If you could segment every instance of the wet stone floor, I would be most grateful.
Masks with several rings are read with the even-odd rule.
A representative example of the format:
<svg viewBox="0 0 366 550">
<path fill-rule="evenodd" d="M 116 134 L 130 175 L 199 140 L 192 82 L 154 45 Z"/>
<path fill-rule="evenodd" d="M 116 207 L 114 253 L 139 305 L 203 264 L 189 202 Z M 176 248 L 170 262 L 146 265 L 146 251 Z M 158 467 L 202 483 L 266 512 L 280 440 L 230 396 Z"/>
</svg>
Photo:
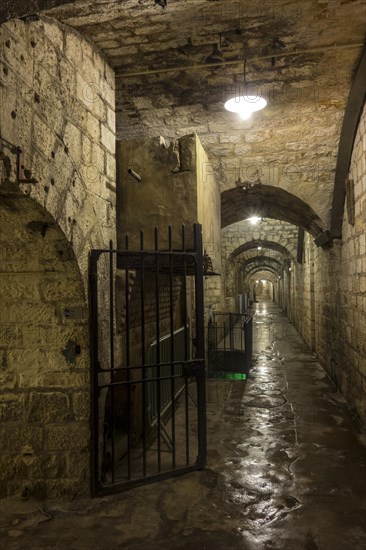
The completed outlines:
<svg viewBox="0 0 366 550">
<path fill-rule="evenodd" d="M 366 550 L 366 438 L 351 417 L 344 401 L 284 315 L 272 303 L 258 303 L 256 307 L 253 363 L 248 382 L 209 380 L 207 390 L 208 436 L 208 463 L 206 469 L 174 479 L 140 487 L 118 495 L 93 500 L 87 499 L 64 502 L 8 501 L 0 505 L 0 547 L 6 549 L 104 549 L 151 550 L 165 549 L 240 550 L 250 549 L 269 550 Z"/>
</svg>

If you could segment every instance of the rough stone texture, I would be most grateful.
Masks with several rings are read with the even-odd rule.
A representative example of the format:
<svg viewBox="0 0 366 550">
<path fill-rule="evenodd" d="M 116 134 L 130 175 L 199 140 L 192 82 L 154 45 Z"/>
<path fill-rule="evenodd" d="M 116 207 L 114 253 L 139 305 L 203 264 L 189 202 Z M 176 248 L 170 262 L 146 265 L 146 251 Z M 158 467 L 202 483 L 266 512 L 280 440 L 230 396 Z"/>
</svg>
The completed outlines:
<svg viewBox="0 0 366 550">
<path fill-rule="evenodd" d="M 172 227 L 172 249 L 182 250 L 182 224 L 185 224 L 185 246 L 187 250 L 194 248 L 193 223 L 202 223 L 203 248 L 211 257 L 214 271 L 219 271 L 221 259 L 220 238 L 220 196 L 217 183 L 206 154 L 196 135 L 189 135 L 167 145 L 163 138 L 141 140 L 117 141 L 117 177 L 118 199 L 117 233 L 119 250 L 126 249 L 125 233 L 129 235 L 128 246 L 130 250 L 140 249 L 140 229 L 144 230 L 144 250 L 155 250 L 154 225 L 158 228 L 158 250 L 167 250 L 169 245 L 168 226 Z M 161 275 L 159 282 L 159 335 L 157 329 L 157 303 L 155 273 L 144 272 L 144 318 L 141 317 L 141 271 L 130 272 L 128 297 L 129 349 L 130 364 L 140 365 L 142 360 L 141 353 L 141 325 L 144 324 L 144 342 L 146 354 L 152 342 L 160 338 L 168 337 L 171 333 L 170 312 L 172 307 L 174 331 L 181 328 L 189 321 L 189 331 L 193 339 L 195 331 L 195 315 L 194 288 L 189 276 L 183 285 L 181 276 L 173 276 L 171 290 L 169 276 Z M 126 356 L 125 340 L 126 290 L 125 272 L 121 269 L 118 275 L 118 292 L 122 298 L 117 306 L 118 312 L 117 330 L 123 350 L 119 358 L 120 364 L 125 366 Z M 133 431 L 137 438 L 141 433 L 141 401 L 142 395 L 139 384 L 131 399 L 134 410 Z M 127 397 L 122 390 L 119 399 L 122 409 L 127 406 Z M 211 289 L 206 282 L 207 305 L 213 297 Z M 118 420 L 126 431 L 126 414 L 121 414 Z M 142 181 L 138 181 L 127 170 L 134 171 Z M 132 376 L 140 377 L 140 372 L 136 369 Z"/>
<path fill-rule="evenodd" d="M 89 491 L 89 460 L 90 456 L 89 409 L 90 382 L 89 371 L 89 343 L 87 295 L 88 255 L 91 248 L 106 247 L 115 234 L 114 97 L 114 73 L 94 46 L 73 30 L 48 20 L 29 22 L 14 20 L 0 27 L 0 135 L 0 190 L 1 198 L 0 219 L 1 229 L 0 244 L 1 266 L 0 305 L 1 313 L 0 340 L 1 362 L 0 373 L 1 389 L 0 422 L 2 457 L 0 462 L 1 496 L 5 497 L 25 490 L 37 497 L 64 495 L 71 496 Z M 13 146 L 23 149 L 23 182 L 19 182 L 16 173 L 16 151 Z M 71 455 L 74 462 L 83 459 L 86 465 L 79 470 L 71 465 Z"/>
<path fill-rule="evenodd" d="M 331 250 L 315 249 L 308 239 L 305 240 L 305 264 L 295 266 L 295 272 L 297 291 L 292 300 L 295 311 L 294 319 L 305 339 L 315 350 L 320 360 L 335 383 L 346 397 L 350 407 L 364 424 L 366 420 L 366 349 L 365 344 L 366 322 L 366 251 L 365 247 L 366 210 L 366 108 L 364 108 L 355 139 L 349 177 L 354 180 L 355 200 L 355 225 L 349 225 L 346 208 L 344 215 L 342 242 L 336 242 Z M 314 286 L 314 295 L 311 301 L 312 287 Z"/>
<path fill-rule="evenodd" d="M 0 242 L 1 258 L 0 278 L 1 288 L 1 323 L 0 346 L 2 353 L 0 376 L 2 391 L 0 401 L 1 457 L 0 462 L 1 495 L 6 496 L 26 490 L 39 497 L 60 495 L 70 483 L 74 483 L 74 493 L 87 491 L 86 477 L 75 472 L 71 475 L 66 466 L 69 452 L 80 449 L 79 453 L 87 453 L 89 449 L 89 434 L 85 432 L 89 419 L 89 411 L 80 418 L 77 406 L 72 409 L 72 401 L 82 399 L 89 407 L 89 361 L 87 312 L 82 278 L 69 244 L 58 226 L 43 208 L 27 197 L 2 197 L 0 209 L 1 238 Z M 52 428 L 64 430 L 66 438 L 60 437 L 52 447 L 47 438 L 47 431 Z M 69 430 L 77 420 L 84 420 L 74 441 L 68 439 Z M 68 318 L 64 312 L 70 309 L 76 309 L 84 313 L 77 319 Z M 71 361 L 64 349 L 71 345 L 80 347 Z M 56 478 L 63 481 L 56 486 L 48 481 Z"/>
<path fill-rule="evenodd" d="M 73 26 L 90 37 L 105 53 L 119 74 L 117 89 L 117 115 L 118 136 L 123 139 L 163 136 L 169 139 L 175 139 L 193 132 L 198 134 L 212 162 L 221 189 L 231 189 L 240 175 L 243 180 L 254 181 L 259 174 L 262 183 L 282 187 L 308 203 L 328 227 L 339 134 L 350 85 L 365 37 L 365 5 L 363 0 L 345 2 L 341 0 L 304 2 L 282 0 L 261 3 L 248 0 L 227 0 L 223 2 L 208 2 L 204 0 L 170 0 L 166 9 L 153 2 L 117 1 L 94 3 L 82 0 L 47 11 L 50 15 Z M 245 122 L 223 108 L 224 101 L 243 93 L 243 59 L 248 59 L 246 75 L 249 93 L 263 95 L 268 101 L 268 107 Z M 216 68 L 209 64 L 214 44 L 220 42 L 223 60 L 239 60 L 239 64 Z M 184 69 L 197 64 L 205 66 L 199 70 Z M 167 68 L 174 68 L 170 74 L 158 71 Z M 344 44 L 360 44 L 356 47 L 346 48 Z M 156 69 L 154 74 L 145 74 L 148 69 Z"/>
<path fill-rule="evenodd" d="M 2 142 L 4 160 L 10 164 L 9 173 L 2 169 L 1 190 L 28 195 L 49 212 L 60 227 L 71 244 L 85 282 L 87 273 L 88 255 L 90 248 L 106 245 L 115 234 L 114 221 L 115 215 L 114 124 L 111 114 L 114 110 L 114 73 L 94 46 L 73 30 L 48 19 L 34 22 L 12 21 L 0 26 L 0 70 L 1 137 L 23 150 L 26 179 L 34 178 L 38 183 L 16 183 L 16 155 Z"/>
<path fill-rule="evenodd" d="M 366 488 L 365 437 L 355 426 L 344 401 L 289 321 L 273 304 L 261 303 L 256 306 L 254 321 L 254 347 L 255 359 L 248 381 L 209 380 L 207 386 L 208 442 L 208 464 L 204 470 L 140 487 L 124 493 L 93 500 L 85 499 L 68 502 L 58 500 L 40 503 L 31 498 L 27 500 L 13 499 L 0 504 L 1 523 L 0 546 L 8 550 L 64 548 L 83 550 L 121 547 L 133 550 L 270 550 L 364 550 L 366 543 L 365 521 L 366 505 L 364 497 Z M 70 454 L 69 468 L 83 469 L 82 457 L 77 462 Z M 48 467 L 54 476 L 59 465 L 56 460 L 46 460 Z"/>
<path fill-rule="evenodd" d="M 295 257 L 297 244 L 297 228 L 288 223 L 267 218 L 257 225 L 253 225 L 246 220 L 229 225 L 221 230 L 222 244 L 222 271 L 221 284 L 224 298 L 220 305 L 231 311 L 238 310 L 238 294 L 250 290 L 252 299 L 252 287 L 249 283 L 251 270 L 260 271 L 267 265 L 274 269 L 277 276 L 283 276 L 283 263 Z M 277 290 L 278 301 L 284 306 L 287 299 L 283 291 Z M 251 261 L 256 259 L 256 263 Z M 262 249 L 258 250 L 259 245 Z"/>
<path fill-rule="evenodd" d="M 220 195 L 215 176 L 208 158 L 197 136 L 191 135 L 174 141 L 167 145 L 163 138 L 156 139 L 120 141 L 117 145 L 119 200 L 117 229 L 120 249 L 125 248 L 125 233 L 129 234 L 129 249 L 140 249 L 140 229 L 144 229 L 144 249 L 155 249 L 153 228 L 157 226 L 159 230 L 159 248 L 163 249 L 168 246 L 168 225 L 172 225 L 172 246 L 178 249 L 182 247 L 181 227 L 184 222 L 186 229 L 186 248 L 193 248 L 192 227 L 193 223 L 198 222 L 202 224 L 203 250 L 211 257 L 213 272 L 221 272 L 220 209 Z M 216 300 L 217 287 L 211 278 L 206 278 L 205 289 L 206 303 L 212 305 Z M 130 168 L 142 178 L 141 182 L 136 181 L 128 172 Z"/>
</svg>

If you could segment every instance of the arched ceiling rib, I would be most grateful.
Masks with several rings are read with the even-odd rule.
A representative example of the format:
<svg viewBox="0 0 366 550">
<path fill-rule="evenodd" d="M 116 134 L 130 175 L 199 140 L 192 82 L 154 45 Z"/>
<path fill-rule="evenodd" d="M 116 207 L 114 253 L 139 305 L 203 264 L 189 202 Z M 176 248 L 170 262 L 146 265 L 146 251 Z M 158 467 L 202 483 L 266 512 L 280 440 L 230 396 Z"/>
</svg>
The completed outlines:
<svg viewBox="0 0 366 550">
<path fill-rule="evenodd" d="M 231 253 L 231 257 L 235 258 L 246 251 L 258 249 L 258 246 L 262 247 L 263 250 L 268 249 L 277 251 L 281 253 L 285 256 L 290 256 L 290 251 L 285 247 L 279 243 L 274 241 L 262 240 L 258 239 L 254 239 L 254 240 L 244 243 L 237 248 Z"/>
<path fill-rule="evenodd" d="M 302 200 L 281 188 L 267 185 L 257 185 L 252 188 L 244 191 L 241 186 L 224 191 L 221 195 L 221 215 L 222 227 L 255 216 L 273 218 L 291 223 L 297 226 L 303 227 L 307 230 L 315 237 L 324 231 L 322 222 L 315 212 Z"/>
<path fill-rule="evenodd" d="M 49 16 L 71 26 L 90 39 L 101 49 L 120 75 L 116 84 L 117 135 L 121 139 L 156 137 L 160 135 L 171 140 L 194 132 L 198 135 L 210 159 L 222 191 L 230 190 L 238 179 L 251 182 L 262 181 L 301 197 L 305 206 L 301 216 L 297 206 L 277 213 L 276 200 L 264 205 L 253 198 L 252 207 L 266 206 L 264 215 L 302 225 L 316 237 L 329 227 L 340 130 L 353 76 L 360 58 L 365 38 L 365 0 L 318 2 L 301 2 L 294 0 L 280 0 L 258 3 L 251 0 L 216 2 L 204 0 L 168 0 L 164 10 L 153 0 L 114 0 L 93 2 L 89 0 L 3 0 L 1 4 L 1 20 L 36 13 Z M 269 101 L 267 107 L 245 122 L 223 108 L 224 100 L 242 93 L 244 51 L 247 62 L 247 83 Z M 224 226 L 246 215 L 239 189 L 232 198 L 239 201 L 237 208 L 223 205 Z M 228 64 L 220 67 L 211 65 L 213 45 L 220 42 L 221 57 Z M 314 215 L 315 209 L 324 226 Z"/>
<path fill-rule="evenodd" d="M 245 273 L 245 276 L 249 278 L 259 273 L 263 273 L 263 274 L 267 272 L 278 278 L 279 274 L 279 273 L 276 269 L 269 266 L 267 266 L 263 268 L 257 267 L 252 268 L 252 269 Z"/>
<path fill-rule="evenodd" d="M 366 98 L 366 46 L 365 46 L 353 81 L 348 99 L 342 126 L 339 143 L 333 195 L 331 226 L 330 232 L 332 237 L 337 238 L 341 238 L 346 190 L 345 185 L 346 180 L 350 166 L 353 146 L 358 124 Z"/>
<path fill-rule="evenodd" d="M 242 263 L 240 267 L 242 271 L 245 271 L 250 265 L 254 264 L 257 266 L 272 265 L 277 267 L 277 269 L 281 269 L 282 267 L 282 263 L 278 260 L 277 259 L 266 256 L 255 256 L 257 257 L 249 258 Z"/>
<path fill-rule="evenodd" d="M 262 272 L 264 273 L 267 271 L 275 276 L 276 280 L 281 275 L 280 270 L 279 272 L 276 268 L 269 266 L 264 266 L 260 267 L 256 266 L 258 267 L 254 267 L 248 271 L 244 272 L 243 273 L 244 277 L 248 279 L 257 274 Z"/>
</svg>

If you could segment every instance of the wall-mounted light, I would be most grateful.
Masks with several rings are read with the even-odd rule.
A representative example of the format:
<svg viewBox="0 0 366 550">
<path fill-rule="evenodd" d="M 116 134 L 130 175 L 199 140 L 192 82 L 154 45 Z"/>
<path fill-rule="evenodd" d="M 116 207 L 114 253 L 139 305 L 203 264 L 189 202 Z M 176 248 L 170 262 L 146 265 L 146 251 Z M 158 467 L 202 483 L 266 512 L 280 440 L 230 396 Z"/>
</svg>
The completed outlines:
<svg viewBox="0 0 366 550">
<path fill-rule="evenodd" d="M 262 246 L 258 246 L 257 249 L 258 250 L 262 250 Z"/>
</svg>

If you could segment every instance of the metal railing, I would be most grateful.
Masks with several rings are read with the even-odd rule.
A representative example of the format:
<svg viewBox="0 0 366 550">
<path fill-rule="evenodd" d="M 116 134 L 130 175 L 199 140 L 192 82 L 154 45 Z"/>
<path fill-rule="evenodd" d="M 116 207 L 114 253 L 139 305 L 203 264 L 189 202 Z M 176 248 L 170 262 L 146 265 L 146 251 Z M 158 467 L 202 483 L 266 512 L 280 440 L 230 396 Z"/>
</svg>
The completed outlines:
<svg viewBox="0 0 366 550">
<path fill-rule="evenodd" d="M 162 364 L 160 368 L 160 374 L 161 378 L 160 387 L 159 404 L 158 399 L 157 385 L 153 384 L 148 385 L 147 390 L 147 419 L 151 427 L 156 426 L 157 420 L 160 412 L 160 419 L 167 413 L 172 406 L 173 401 L 172 396 L 170 376 L 171 374 L 171 361 L 177 362 L 182 361 L 181 365 L 177 365 L 175 372 L 177 379 L 175 386 L 175 399 L 177 399 L 185 386 L 183 371 L 183 363 L 186 359 L 191 360 L 191 355 L 190 350 L 187 344 L 190 339 L 188 326 L 186 330 L 184 326 L 173 332 L 173 337 L 170 333 L 160 339 L 160 360 Z M 146 364 L 153 365 L 157 364 L 158 343 L 156 339 L 148 348 L 146 355 Z M 151 366 L 147 368 L 146 377 L 153 379 L 155 375 L 154 370 L 157 367 Z"/>
<path fill-rule="evenodd" d="M 208 327 L 208 368 L 215 371 L 219 370 L 226 371 L 232 369 L 236 372 L 248 373 L 250 367 L 252 355 L 253 329 L 253 320 L 252 316 L 247 314 L 227 313 L 214 313 L 213 317 L 213 321 Z"/>
</svg>

